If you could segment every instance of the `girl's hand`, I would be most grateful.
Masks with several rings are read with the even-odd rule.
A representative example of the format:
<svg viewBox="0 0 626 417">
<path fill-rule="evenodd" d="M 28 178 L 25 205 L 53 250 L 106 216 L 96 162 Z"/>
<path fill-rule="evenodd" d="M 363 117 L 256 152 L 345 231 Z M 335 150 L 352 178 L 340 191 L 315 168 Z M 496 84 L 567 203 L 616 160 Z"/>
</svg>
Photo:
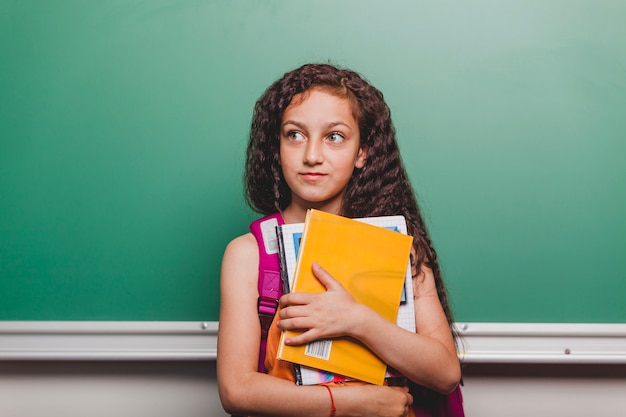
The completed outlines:
<svg viewBox="0 0 626 417">
<path fill-rule="evenodd" d="M 361 304 L 357 303 L 347 290 L 318 264 L 314 263 L 312 267 L 314 274 L 326 289 L 323 293 L 290 293 L 282 296 L 280 300 L 280 309 L 278 327 L 284 330 L 303 330 L 302 334 L 286 340 L 285 344 L 296 345 L 304 344 L 319 339 L 347 336 L 351 335 L 351 330 L 362 322 L 365 312 L 371 310 Z"/>
<path fill-rule="evenodd" d="M 395 387 L 368 385 L 351 385 L 348 386 L 332 388 L 335 399 L 337 409 L 339 410 L 344 406 L 360 416 L 373 417 L 406 417 L 413 402 L 413 397 L 409 393 L 407 387 Z"/>
</svg>

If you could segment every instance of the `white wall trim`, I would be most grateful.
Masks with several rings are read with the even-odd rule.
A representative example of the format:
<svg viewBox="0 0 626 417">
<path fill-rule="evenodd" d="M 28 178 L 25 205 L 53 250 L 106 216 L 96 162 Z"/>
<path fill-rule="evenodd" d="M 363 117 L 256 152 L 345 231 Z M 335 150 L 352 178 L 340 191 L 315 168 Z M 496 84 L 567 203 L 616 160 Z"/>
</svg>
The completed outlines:
<svg viewBox="0 0 626 417">
<path fill-rule="evenodd" d="M 217 355 L 217 322 L 135 322 L 117 321 L 113 322 L 87 321 L 0 321 L 0 360 L 214 360 Z"/>
<path fill-rule="evenodd" d="M 0 360 L 210 360 L 216 360 L 218 322 L 159 322 L 51 321 L 0 321 Z M 465 363 L 535 363 L 626 364 L 626 324 L 549 324 L 539 323 L 457 323 L 463 339 L 459 356 Z"/>
<path fill-rule="evenodd" d="M 459 356 L 464 363 L 540 363 L 561 364 L 565 363 L 578 364 L 626 364 L 626 324 L 532 323 L 456 323 L 463 339 L 460 349 Z"/>
</svg>

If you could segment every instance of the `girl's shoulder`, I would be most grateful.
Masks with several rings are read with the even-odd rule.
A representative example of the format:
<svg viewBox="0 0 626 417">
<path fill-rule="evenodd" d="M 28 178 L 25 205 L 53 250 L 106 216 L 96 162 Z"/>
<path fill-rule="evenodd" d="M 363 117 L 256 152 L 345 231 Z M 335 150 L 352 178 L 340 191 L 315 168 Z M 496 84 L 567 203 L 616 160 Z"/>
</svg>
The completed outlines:
<svg viewBox="0 0 626 417">
<path fill-rule="evenodd" d="M 258 262 L 258 247 L 257 242 L 252 233 L 246 233 L 231 240 L 226 247 L 224 255 L 224 258 L 248 259 L 252 258 Z"/>
<path fill-rule="evenodd" d="M 227 292 L 232 291 L 237 292 L 238 296 L 243 298 L 243 294 L 249 292 L 250 297 L 254 298 L 258 297 L 258 275 L 259 251 L 255 237 L 250 233 L 248 233 L 235 238 L 229 242 L 224 252 L 221 269 L 221 280 L 223 288 L 227 288 Z"/>
</svg>

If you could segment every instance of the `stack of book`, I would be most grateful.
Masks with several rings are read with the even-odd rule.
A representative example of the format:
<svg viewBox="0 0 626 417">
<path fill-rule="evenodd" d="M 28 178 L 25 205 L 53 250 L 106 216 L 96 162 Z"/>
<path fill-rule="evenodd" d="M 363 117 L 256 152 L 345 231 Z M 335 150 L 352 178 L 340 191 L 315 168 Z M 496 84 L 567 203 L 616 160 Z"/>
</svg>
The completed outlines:
<svg viewBox="0 0 626 417">
<path fill-rule="evenodd" d="M 357 302 L 367 305 L 383 317 L 410 331 L 415 333 L 415 324 L 412 280 L 409 261 L 412 239 L 407 233 L 406 223 L 403 216 L 387 216 L 356 219 L 350 219 L 317 210 L 308 210 L 305 223 L 281 225 L 277 229 L 281 261 L 281 276 L 285 292 L 322 292 L 326 290 L 312 273 L 312 262 L 317 262 L 347 289 Z M 306 385 L 355 379 L 379 385 L 383 384 L 385 377 L 394 376 L 394 371 L 369 349 L 358 341 L 347 337 L 319 340 L 301 346 L 285 345 L 284 340 L 299 333 L 295 331 L 283 331 L 278 350 L 278 358 L 294 363 L 296 383 Z"/>
</svg>

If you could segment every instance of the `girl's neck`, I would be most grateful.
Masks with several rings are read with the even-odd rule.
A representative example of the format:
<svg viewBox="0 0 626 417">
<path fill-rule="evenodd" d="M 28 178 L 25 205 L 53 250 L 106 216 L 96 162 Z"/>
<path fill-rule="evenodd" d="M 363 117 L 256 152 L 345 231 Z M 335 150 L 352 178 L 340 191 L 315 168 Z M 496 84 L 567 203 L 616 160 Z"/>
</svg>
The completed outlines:
<svg viewBox="0 0 626 417">
<path fill-rule="evenodd" d="M 305 221 L 307 210 L 310 208 L 319 210 L 335 214 L 338 214 L 339 209 L 335 207 L 330 207 L 325 205 L 306 207 L 301 205 L 295 204 L 292 202 L 281 214 L 285 223 L 302 223 Z"/>
<path fill-rule="evenodd" d="M 304 223 L 306 214 L 306 209 L 303 209 L 290 204 L 285 210 L 281 213 L 284 221 L 288 224 L 293 223 Z"/>
</svg>

